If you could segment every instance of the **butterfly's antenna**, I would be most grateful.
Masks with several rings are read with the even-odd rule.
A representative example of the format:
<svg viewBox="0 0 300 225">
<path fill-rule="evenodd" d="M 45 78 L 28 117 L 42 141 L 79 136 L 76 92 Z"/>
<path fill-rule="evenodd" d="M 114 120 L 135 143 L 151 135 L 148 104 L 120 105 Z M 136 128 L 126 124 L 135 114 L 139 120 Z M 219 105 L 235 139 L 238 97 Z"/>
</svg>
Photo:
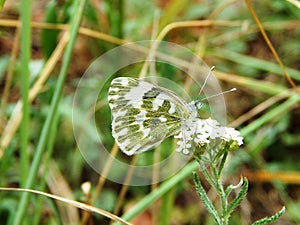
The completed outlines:
<svg viewBox="0 0 300 225">
<path fill-rule="evenodd" d="M 202 99 L 201 100 L 201 101 L 209 99 L 215 97 L 231 92 L 238 90 L 236 88 L 232 88 L 232 89 L 226 91 L 213 95 L 206 97 Z"/>
<path fill-rule="evenodd" d="M 209 73 L 208 74 L 205 79 L 204 83 L 200 90 L 198 95 L 200 95 L 202 92 L 208 80 L 208 79 L 212 73 L 212 72 L 215 68 L 215 66 L 212 66 L 210 69 Z"/>
</svg>

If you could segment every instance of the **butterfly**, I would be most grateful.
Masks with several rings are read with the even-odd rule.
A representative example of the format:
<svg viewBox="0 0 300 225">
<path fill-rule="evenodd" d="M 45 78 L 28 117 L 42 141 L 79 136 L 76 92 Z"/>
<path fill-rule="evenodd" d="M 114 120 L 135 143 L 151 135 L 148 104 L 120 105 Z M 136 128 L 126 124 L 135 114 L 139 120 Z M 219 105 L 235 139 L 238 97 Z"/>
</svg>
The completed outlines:
<svg viewBox="0 0 300 225">
<path fill-rule="evenodd" d="M 165 139 L 171 136 L 175 136 L 180 139 L 178 143 L 183 151 L 186 155 L 192 147 L 192 136 L 195 132 L 196 126 L 195 122 L 198 117 L 197 109 L 195 102 L 187 103 L 176 94 L 170 90 L 152 84 L 143 80 L 129 77 L 119 77 L 114 79 L 111 83 L 108 94 L 108 100 L 112 113 L 112 134 L 116 142 L 120 148 L 125 154 L 130 155 L 140 153 L 148 150 L 160 144 Z"/>
<path fill-rule="evenodd" d="M 129 77 L 119 77 L 112 80 L 108 93 L 108 102 L 112 112 L 112 134 L 118 146 L 125 154 L 130 155 L 137 154 L 149 150 L 158 145 L 168 137 L 173 136 L 178 139 L 176 150 L 185 154 L 189 154 L 196 146 L 208 144 L 211 139 L 221 138 L 226 141 L 235 140 L 240 146 L 242 143 L 242 137 L 240 137 L 240 133 L 232 128 L 223 127 L 217 121 L 210 119 L 203 120 L 198 117 L 198 111 L 201 106 L 198 100 L 187 103 L 175 93 L 163 87 L 157 86 L 143 80 Z"/>
</svg>

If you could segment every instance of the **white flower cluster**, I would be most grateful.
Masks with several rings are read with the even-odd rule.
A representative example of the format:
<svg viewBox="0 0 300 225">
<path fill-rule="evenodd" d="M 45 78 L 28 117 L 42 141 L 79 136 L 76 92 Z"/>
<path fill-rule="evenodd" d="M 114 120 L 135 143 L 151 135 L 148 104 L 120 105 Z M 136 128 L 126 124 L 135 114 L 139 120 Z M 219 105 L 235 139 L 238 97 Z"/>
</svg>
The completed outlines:
<svg viewBox="0 0 300 225">
<path fill-rule="evenodd" d="M 181 139 L 177 141 L 177 152 L 183 152 L 184 154 L 188 154 L 189 150 L 192 146 L 192 142 L 197 145 L 202 145 L 209 144 L 211 140 L 218 138 L 226 142 L 235 141 L 239 146 L 243 144 L 243 137 L 239 135 L 241 133 L 233 128 L 224 127 L 215 120 L 211 119 L 206 119 L 204 120 L 197 118 L 198 119 L 189 124 L 192 125 L 187 129 L 183 129 L 175 138 Z"/>
</svg>

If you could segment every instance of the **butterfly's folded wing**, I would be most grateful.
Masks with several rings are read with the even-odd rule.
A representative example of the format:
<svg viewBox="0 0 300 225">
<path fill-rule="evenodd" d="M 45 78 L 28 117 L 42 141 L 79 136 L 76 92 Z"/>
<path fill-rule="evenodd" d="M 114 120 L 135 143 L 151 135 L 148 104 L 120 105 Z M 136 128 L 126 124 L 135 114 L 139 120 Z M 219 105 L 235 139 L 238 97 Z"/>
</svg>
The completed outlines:
<svg viewBox="0 0 300 225">
<path fill-rule="evenodd" d="M 112 111 L 112 134 L 121 150 L 126 154 L 130 155 L 146 151 L 159 144 L 166 138 L 179 133 L 182 127 L 182 121 L 188 117 L 189 113 L 186 107 L 187 104 L 174 93 L 165 89 L 151 84 L 142 80 L 126 77 L 120 77 L 113 80 L 110 87 L 108 99 L 110 107 Z"/>
</svg>

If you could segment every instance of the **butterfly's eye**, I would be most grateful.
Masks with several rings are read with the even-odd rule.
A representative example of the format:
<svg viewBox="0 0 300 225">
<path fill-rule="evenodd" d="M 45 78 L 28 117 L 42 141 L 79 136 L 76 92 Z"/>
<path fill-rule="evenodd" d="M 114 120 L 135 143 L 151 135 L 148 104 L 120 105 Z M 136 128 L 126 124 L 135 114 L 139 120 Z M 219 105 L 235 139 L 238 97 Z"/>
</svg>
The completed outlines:
<svg viewBox="0 0 300 225">
<path fill-rule="evenodd" d="M 203 104 L 199 101 L 195 101 L 194 104 L 197 110 L 200 110 L 198 109 L 202 108 Z"/>
</svg>

